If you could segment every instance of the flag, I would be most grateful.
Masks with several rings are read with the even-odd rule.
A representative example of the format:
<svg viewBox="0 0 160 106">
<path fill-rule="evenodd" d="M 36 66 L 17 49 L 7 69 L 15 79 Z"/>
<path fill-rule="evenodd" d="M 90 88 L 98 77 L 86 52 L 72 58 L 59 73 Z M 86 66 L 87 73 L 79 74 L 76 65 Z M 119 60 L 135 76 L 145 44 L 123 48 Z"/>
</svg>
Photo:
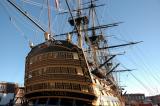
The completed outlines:
<svg viewBox="0 0 160 106">
<path fill-rule="evenodd" d="M 55 5 L 57 10 L 59 7 L 59 0 L 55 0 Z"/>
</svg>

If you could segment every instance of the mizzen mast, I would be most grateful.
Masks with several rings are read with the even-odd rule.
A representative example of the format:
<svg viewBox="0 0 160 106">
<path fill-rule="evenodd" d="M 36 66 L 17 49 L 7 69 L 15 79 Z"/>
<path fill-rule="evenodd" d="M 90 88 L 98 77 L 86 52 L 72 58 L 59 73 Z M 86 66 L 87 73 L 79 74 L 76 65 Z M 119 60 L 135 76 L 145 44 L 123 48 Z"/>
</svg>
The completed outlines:
<svg viewBox="0 0 160 106">
<path fill-rule="evenodd" d="M 47 0 L 48 13 L 48 31 L 50 35 L 51 33 L 51 16 L 50 5 L 49 0 Z"/>
</svg>

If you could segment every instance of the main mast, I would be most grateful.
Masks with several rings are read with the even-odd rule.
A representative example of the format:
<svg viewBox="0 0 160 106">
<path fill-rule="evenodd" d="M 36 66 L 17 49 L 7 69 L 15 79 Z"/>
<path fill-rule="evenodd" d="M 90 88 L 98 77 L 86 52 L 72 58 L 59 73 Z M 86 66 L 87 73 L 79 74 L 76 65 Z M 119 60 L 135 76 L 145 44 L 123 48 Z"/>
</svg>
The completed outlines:
<svg viewBox="0 0 160 106">
<path fill-rule="evenodd" d="M 69 21 L 70 25 L 74 27 L 75 32 L 77 35 L 78 40 L 78 44 L 77 44 L 81 49 L 83 45 L 83 34 L 82 36 L 83 28 L 82 27 L 87 24 L 88 24 L 88 17 L 87 16 L 83 16 L 82 14 L 82 10 L 83 10 L 81 6 L 81 0 L 77 0 L 77 9 L 75 10 L 76 12 L 76 16 L 73 16 L 72 11 L 70 8 L 70 7 L 67 0 L 66 1 L 66 3 L 71 17 L 70 17 L 68 21 Z M 70 33 L 69 31 L 70 35 L 72 32 Z"/>
</svg>

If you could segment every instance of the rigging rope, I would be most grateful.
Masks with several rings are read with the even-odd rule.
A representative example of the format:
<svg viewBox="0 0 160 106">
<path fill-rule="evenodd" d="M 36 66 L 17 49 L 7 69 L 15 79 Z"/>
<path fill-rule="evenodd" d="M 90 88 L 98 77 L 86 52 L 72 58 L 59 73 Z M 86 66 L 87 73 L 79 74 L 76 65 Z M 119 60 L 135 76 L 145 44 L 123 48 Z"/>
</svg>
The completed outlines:
<svg viewBox="0 0 160 106">
<path fill-rule="evenodd" d="M 21 33 L 25 40 L 27 40 L 29 43 L 30 40 L 28 38 L 20 28 L 16 23 L 14 19 L 10 17 L 10 20 L 13 24 L 17 30 L 18 31 Z"/>
<path fill-rule="evenodd" d="M 150 80 L 149 74 L 148 76 L 147 74 L 144 70 L 142 66 L 141 71 L 144 71 L 144 73 L 140 73 L 140 75 L 143 75 L 144 80 L 145 78 L 145 84 L 146 82 L 148 86 L 149 85 L 153 82 L 151 78 Z M 130 57 L 132 56 L 128 56 L 131 58 L 127 58 L 127 55 L 125 58 L 129 59 L 127 60 L 130 61 L 135 67 L 139 68 L 138 64 Z M 124 65 L 123 66 L 125 69 Z M 146 77 L 146 75 L 147 75 L 147 76 Z M 151 87 L 151 86 L 150 85 L 150 87 Z"/>
<path fill-rule="evenodd" d="M 149 65 L 146 65 L 146 63 L 143 61 L 143 58 L 141 57 L 142 55 L 140 55 L 137 52 L 135 53 L 134 54 L 136 57 L 138 57 L 139 61 L 141 61 L 141 64 L 142 64 L 141 67 L 143 69 L 141 71 L 143 71 L 145 75 L 147 75 L 146 79 L 149 80 L 148 82 L 151 82 L 147 84 L 153 83 L 154 81 L 152 82 L 150 78 L 153 78 L 159 84 L 160 81 L 158 80 L 159 78 L 157 79 L 154 74 L 152 73 L 151 69 L 148 67 Z M 138 64 L 135 62 L 134 63 L 136 67 L 138 67 Z M 142 54 L 142 51 L 141 50 L 137 50 L 137 51 L 141 51 L 141 53 L 140 54 Z M 131 56 L 129 56 L 131 60 Z M 131 62 L 133 62 L 133 58 Z M 145 77 L 144 75 L 143 77 Z M 143 56 L 144 56 L 144 53 Z M 138 48 L 138 47 L 137 47 Z M 148 74 L 148 75 L 147 74 Z M 149 79 L 150 79 L 150 80 Z"/>
<path fill-rule="evenodd" d="M 41 8 L 39 17 L 38 18 L 38 22 L 40 22 L 40 19 L 42 15 L 43 11 L 45 4 L 44 6 L 45 2 L 44 4 L 45 0 L 43 0 L 42 4 L 43 2 L 43 4 Z"/>
<path fill-rule="evenodd" d="M 147 86 L 139 79 L 133 74 L 129 71 L 129 72 L 132 76 L 133 77 L 146 89 L 150 94 L 151 95 L 153 91 Z"/>
<path fill-rule="evenodd" d="M 154 80 L 159 84 L 160 84 L 160 78 L 157 79 L 156 75 L 155 75 L 150 71 L 154 69 L 150 69 L 152 68 L 148 66 L 140 56 L 139 57 L 143 64 L 146 69 L 146 72 L 150 74 L 148 75 L 151 75 Z M 141 49 L 137 47 L 137 48 L 141 53 L 142 55 L 143 53 L 143 57 L 145 55 L 141 50 Z"/>
<path fill-rule="evenodd" d="M 41 7 L 43 6 L 43 4 L 30 0 L 23 0 L 23 2 L 36 6 Z M 51 6 L 51 10 L 55 10 L 56 12 L 56 9 L 53 9 L 55 8 Z M 47 6 L 44 6 L 44 8 L 47 8 Z"/>
<path fill-rule="evenodd" d="M 11 18 L 11 13 L 10 15 L 9 11 L 7 7 L 9 6 L 5 6 L 2 2 L 1 4 L 1 0 L 0 3 L 4 8 L 4 9 L 6 12 L 9 18 L 10 22 L 12 22 L 16 29 L 21 33 L 25 40 L 27 40 L 29 43 L 30 40 L 28 38 L 18 26 L 17 24 L 16 26 L 15 20 L 12 16 Z"/>
<path fill-rule="evenodd" d="M 93 10 L 95 14 L 98 25 L 100 26 L 100 22 L 99 22 L 97 14 L 95 8 L 93 9 L 95 10 Z M 102 29 L 101 27 L 100 30 L 101 34 L 103 34 Z"/>
<path fill-rule="evenodd" d="M 129 75 L 130 73 L 132 77 L 145 89 L 146 89 L 146 90 L 151 96 L 153 94 L 153 90 L 150 88 L 151 86 L 148 87 L 145 83 L 144 85 L 144 82 L 143 82 L 132 73 L 129 71 L 128 70 Z M 125 69 L 127 69 L 122 63 L 121 66 Z"/>
<path fill-rule="evenodd" d="M 146 81 L 150 86 L 150 83 L 152 83 L 156 81 L 156 84 L 157 82 L 159 86 L 160 82 L 160 77 L 156 74 L 153 73 L 154 69 L 155 68 L 150 68 L 153 67 L 149 64 L 145 62 L 147 61 L 142 61 L 145 57 L 146 53 L 143 53 L 142 55 L 142 50 L 138 50 L 138 53 L 136 54 L 135 52 L 134 54 L 134 58 L 132 59 L 132 63 L 133 65 L 133 61 L 135 58 L 140 60 L 137 61 L 140 61 L 141 64 L 142 62 L 141 69 L 142 67 L 141 71 L 142 71 L 146 74 L 142 77 L 146 77 L 147 78 L 145 79 L 150 81 Z M 137 62 L 134 62 L 134 65 L 137 67 L 138 67 L 138 64 L 135 64 Z M 123 38 L 125 37 L 121 35 L 122 39 Z M 130 38 L 131 40 L 131 36 L 130 36 L 126 36 L 129 37 L 130 37 L 129 40 Z M 119 40 L 123 41 L 123 40 L 122 40 L 118 38 L 119 39 Z M 113 38 L 117 39 L 117 38 L 113 37 Z M 129 58 L 131 57 L 130 55 Z M 140 55 L 136 55 L 138 54 Z M 125 39 L 124 41 L 125 42 Z M 150 80 L 151 79 L 153 80 Z"/>
</svg>

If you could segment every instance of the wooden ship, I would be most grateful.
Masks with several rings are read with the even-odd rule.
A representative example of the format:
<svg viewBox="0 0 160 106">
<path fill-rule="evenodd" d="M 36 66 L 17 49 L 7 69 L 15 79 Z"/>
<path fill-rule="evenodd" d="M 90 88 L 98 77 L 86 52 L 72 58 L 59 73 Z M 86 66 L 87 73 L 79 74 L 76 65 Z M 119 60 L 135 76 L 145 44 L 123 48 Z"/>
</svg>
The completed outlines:
<svg viewBox="0 0 160 106">
<path fill-rule="evenodd" d="M 26 58 L 25 71 L 25 77 L 24 81 L 25 89 L 24 94 L 25 102 L 23 101 L 25 104 L 37 106 L 39 105 L 52 106 L 124 106 L 124 100 L 122 96 L 122 91 L 115 80 L 112 74 L 119 65 L 119 64 L 114 65 L 112 62 L 116 55 L 111 54 L 109 51 L 110 48 L 125 46 L 140 43 L 138 42 L 134 42 L 112 46 L 108 46 L 107 41 L 105 38 L 105 34 L 101 30 L 111 27 L 118 26 L 121 22 L 104 25 L 100 25 L 94 20 L 98 20 L 95 7 L 96 8 L 104 5 L 97 5 L 96 2 L 97 0 L 80 0 L 76 0 L 77 4 L 78 4 L 76 9 L 72 10 L 68 0 L 62 0 L 65 4 L 68 10 L 61 14 L 70 14 L 70 17 L 68 19 L 69 24 L 73 27 L 73 31 L 59 34 L 52 34 L 49 21 L 49 31 L 47 31 L 24 11 L 16 5 L 16 3 L 11 0 L 7 0 L 8 3 L 14 7 L 23 15 L 27 18 L 37 27 L 44 33 L 45 41 L 42 43 L 36 45 L 30 44 L 31 50 L 28 54 Z M 57 36 L 66 36 L 66 39 L 56 39 Z M 78 40 L 76 43 L 71 37 L 76 36 Z M 50 19 L 50 9 L 48 5 L 48 19 Z M 84 15 L 82 11 L 89 11 L 88 14 L 90 15 Z M 87 7 L 82 7 L 81 4 L 87 4 Z M 55 0 L 56 3 L 60 0 Z M 49 0 L 47 0 L 48 4 Z M 72 13 L 75 12 L 75 14 Z"/>
</svg>

